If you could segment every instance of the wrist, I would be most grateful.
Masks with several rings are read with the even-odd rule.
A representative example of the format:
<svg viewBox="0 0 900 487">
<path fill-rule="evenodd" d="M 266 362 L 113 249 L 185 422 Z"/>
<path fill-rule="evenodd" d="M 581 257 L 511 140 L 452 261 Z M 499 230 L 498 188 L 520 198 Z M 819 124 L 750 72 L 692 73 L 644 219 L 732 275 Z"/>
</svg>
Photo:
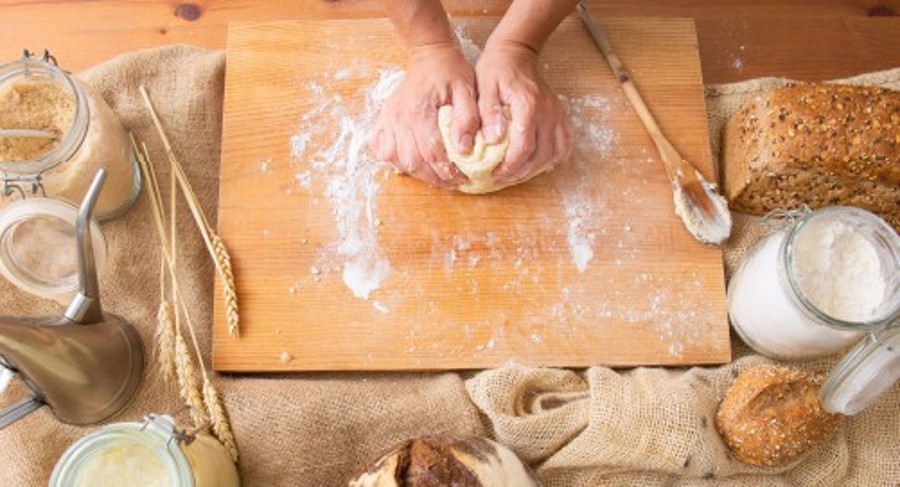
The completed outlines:
<svg viewBox="0 0 900 487">
<path fill-rule="evenodd" d="M 464 58 L 460 48 L 456 42 L 451 41 L 440 41 L 420 44 L 410 47 L 408 51 L 408 55 L 410 63 L 422 61 L 432 61 L 450 58 Z"/>
<path fill-rule="evenodd" d="M 511 61 L 518 65 L 528 65 L 537 66 L 538 53 L 531 46 L 514 40 L 502 39 L 488 42 L 480 59 L 484 59 L 499 58 Z"/>
</svg>

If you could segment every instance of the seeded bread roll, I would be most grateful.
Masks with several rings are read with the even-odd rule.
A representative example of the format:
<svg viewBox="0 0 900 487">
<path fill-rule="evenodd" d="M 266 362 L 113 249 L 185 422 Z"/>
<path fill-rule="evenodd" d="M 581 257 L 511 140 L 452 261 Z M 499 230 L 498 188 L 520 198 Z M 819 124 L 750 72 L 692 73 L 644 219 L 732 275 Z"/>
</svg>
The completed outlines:
<svg viewBox="0 0 900 487">
<path fill-rule="evenodd" d="M 785 464 L 830 439 L 835 433 L 840 422 L 840 416 L 827 413 L 821 406 L 818 395 L 823 378 L 793 368 L 771 365 L 762 365 L 744 371 L 729 388 L 716 416 L 716 426 L 726 443 L 739 459 L 749 464 L 763 466 L 773 466 Z"/>
<path fill-rule="evenodd" d="M 879 88 L 818 84 L 801 84 L 775 90 L 750 100 L 728 121 L 723 137 L 724 189 L 732 209 L 761 215 L 776 209 L 791 209 L 807 203 L 812 208 L 834 205 L 847 205 L 861 207 L 879 215 L 900 230 L 900 92 Z"/>
</svg>

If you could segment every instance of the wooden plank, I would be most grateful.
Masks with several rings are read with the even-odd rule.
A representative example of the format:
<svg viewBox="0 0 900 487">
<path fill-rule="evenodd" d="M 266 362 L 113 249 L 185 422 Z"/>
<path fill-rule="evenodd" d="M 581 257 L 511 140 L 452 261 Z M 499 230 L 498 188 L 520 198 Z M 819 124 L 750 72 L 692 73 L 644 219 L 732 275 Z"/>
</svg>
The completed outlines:
<svg viewBox="0 0 900 487">
<path fill-rule="evenodd" d="M 574 117 L 582 128 L 576 160 L 529 183 L 490 196 L 476 197 L 435 190 L 411 179 L 366 171 L 366 160 L 353 160 L 341 144 L 352 144 L 347 127 L 375 114 L 365 95 L 380 73 L 401 69 L 405 55 L 387 21 L 234 23 L 229 36 L 219 214 L 220 233 L 230 244 L 242 302 L 242 334 L 239 340 L 228 336 L 218 302 L 214 332 L 214 368 L 225 371 L 454 369 L 491 367 L 512 360 L 539 365 L 565 366 L 722 363 L 730 358 L 721 251 L 697 244 L 674 216 L 669 185 L 649 139 L 579 20 L 567 19 L 552 37 L 540 62 L 547 82 L 582 111 Z M 666 130 L 683 153 L 708 173 L 712 172 L 696 38 L 691 20 L 607 20 L 609 34 Z M 391 271 L 366 300 L 352 293 L 355 263 L 369 267 L 386 260 Z M 482 45 L 496 20 L 481 18 L 462 22 L 472 39 Z M 294 134 L 305 138 L 293 158 L 290 140 Z M 587 250 L 594 253 L 580 270 L 577 261 Z"/>
<path fill-rule="evenodd" d="M 696 17 L 705 82 L 712 83 L 736 81 L 757 76 L 785 76 L 813 80 L 846 76 L 900 66 L 900 18 L 867 18 L 871 14 L 900 12 L 900 0 L 752 1 L 681 0 L 664 2 L 645 0 L 626 2 L 608 0 L 593 0 L 591 4 L 601 16 Z M 69 70 L 80 71 L 121 53 L 171 43 L 186 43 L 219 49 L 224 48 L 228 22 L 236 21 L 269 21 L 301 18 L 314 19 L 382 16 L 378 0 L 293 2 L 234 0 L 187 2 L 159 2 L 154 0 L 66 1 L 42 1 L 0 0 L 0 51 L 9 59 L 16 57 L 22 48 L 41 49 L 49 46 Z M 446 0 L 445 5 L 456 15 L 497 15 L 505 9 L 507 1 Z"/>
</svg>

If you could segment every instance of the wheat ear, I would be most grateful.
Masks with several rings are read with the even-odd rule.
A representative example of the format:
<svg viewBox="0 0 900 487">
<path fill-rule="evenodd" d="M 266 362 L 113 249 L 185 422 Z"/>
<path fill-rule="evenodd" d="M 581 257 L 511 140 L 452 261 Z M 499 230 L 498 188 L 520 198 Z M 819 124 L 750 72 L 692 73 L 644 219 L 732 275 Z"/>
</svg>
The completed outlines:
<svg viewBox="0 0 900 487">
<path fill-rule="evenodd" d="M 205 407 L 195 366 L 187 344 L 182 335 L 178 334 L 175 340 L 176 369 L 179 387 L 179 392 L 182 398 L 189 407 L 192 420 L 196 426 L 202 425 L 206 422 Z"/>
<path fill-rule="evenodd" d="M 234 435 L 231 429 L 229 420 L 220 396 L 208 376 L 204 377 L 203 391 L 203 395 L 211 425 L 213 433 L 225 447 L 232 459 L 236 462 L 239 455 Z"/>
<path fill-rule="evenodd" d="M 235 280 L 229 254 L 222 239 L 216 233 L 199 204 L 198 198 L 186 176 L 180 163 L 176 157 L 145 87 L 141 85 L 139 89 L 162 142 L 180 188 L 184 195 L 199 231 L 215 264 L 221 280 L 223 292 L 223 298 L 226 309 L 226 318 L 229 334 L 235 337 L 239 335 L 239 311 Z"/>
<path fill-rule="evenodd" d="M 165 380 L 170 383 L 176 379 L 175 348 L 175 328 L 174 309 L 170 302 L 163 298 L 160 303 L 157 315 L 157 325 L 155 339 L 155 343 L 156 347 L 155 352 L 157 365 Z"/>
<path fill-rule="evenodd" d="M 223 276 L 222 283 L 223 298 L 225 306 L 226 318 L 230 335 L 237 336 L 239 332 L 239 316 L 237 296 L 235 289 L 234 279 L 230 256 L 220 236 L 212 232 L 211 236 L 215 258 L 218 267 L 221 268 Z"/>
</svg>

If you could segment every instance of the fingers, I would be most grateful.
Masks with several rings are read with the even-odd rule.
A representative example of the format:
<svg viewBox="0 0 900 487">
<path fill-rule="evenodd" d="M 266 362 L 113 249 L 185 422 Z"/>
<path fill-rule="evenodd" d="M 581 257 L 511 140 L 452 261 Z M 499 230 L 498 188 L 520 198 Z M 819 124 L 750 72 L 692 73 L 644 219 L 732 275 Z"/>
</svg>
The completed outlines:
<svg viewBox="0 0 900 487">
<path fill-rule="evenodd" d="M 480 84 L 477 105 L 481 124 L 481 128 L 487 144 L 496 144 L 502 141 L 506 128 L 506 123 L 503 115 L 502 104 L 496 84 L 486 83 Z"/>
<path fill-rule="evenodd" d="M 400 165 L 395 137 L 393 132 L 385 129 L 377 129 L 371 137 L 369 143 L 369 147 L 376 159 L 390 166 L 398 171 L 404 171 Z"/>
<path fill-rule="evenodd" d="M 567 117 L 565 117 L 562 122 L 557 124 L 555 131 L 555 150 L 551 167 L 555 167 L 566 160 L 569 159 L 574 148 L 574 134 L 572 126 Z"/>
<path fill-rule="evenodd" d="M 452 95 L 453 115 L 450 134 L 458 150 L 461 154 L 469 154 L 472 150 L 474 143 L 474 135 L 479 126 L 479 115 L 474 92 L 470 86 L 460 84 L 454 87 Z"/>
<path fill-rule="evenodd" d="M 426 107 L 415 117 L 416 123 L 411 124 L 410 128 L 412 131 L 419 154 L 419 160 L 423 163 L 430 165 L 433 171 L 444 181 L 449 181 L 452 177 L 448 165 L 445 161 L 447 159 L 437 126 L 437 112 L 436 107 Z"/>
<path fill-rule="evenodd" d="M 401 171 L 434 186 L 442 186 L 443 182 L 441 179 L 423 159 L 414 134 L 406 127 L 398 127 L 396 137 Z"/>
<path fill-rule="evenodd" d="M 515 182 L 514 176 L 521 172 L 524 166 L 533 156 L 537 148 L 536 103 L 530 99 L 520 98 L 511 103 L 509 109 L 510 115 L 509 136 L 509 146 L 504 160 L 494 173 L 496 178 L 502 183 L 510 183 Z"/>
<path fill-rule="evenodd" d="M 503 183 L 512 183 L 527 180 L 535 174 L 542 171 L 547 165 L 553 162 L 553 158 L 555 147 L 555 127 L 552 125 L 544 125 L 537 128 L 536 143 L 534 151 L 528 159 L 522 163 L 519 169 L 504 180 Z"/>
</svg>

